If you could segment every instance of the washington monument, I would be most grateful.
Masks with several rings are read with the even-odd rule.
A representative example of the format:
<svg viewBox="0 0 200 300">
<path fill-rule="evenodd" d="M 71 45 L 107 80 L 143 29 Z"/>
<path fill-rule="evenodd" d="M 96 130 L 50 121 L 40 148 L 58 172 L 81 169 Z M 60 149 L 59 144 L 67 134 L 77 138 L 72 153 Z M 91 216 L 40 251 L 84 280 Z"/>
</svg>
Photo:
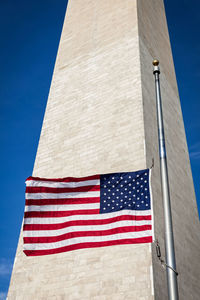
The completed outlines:
<svg viewBox="0 0 200 300">
<path fill-rule="evenodd" d="M 154 159 L 151 178 L 152 186 L 155 238 L 159 243 L 162 256 L 165 260 L 164 220 L 161 186 L 154 78 L 152 71 L 152 60 L 159 59 L 161 72 L 160 76 L 166 144 L 174 237 L 179 296 L 181 300 L 199 300 L 200 269 L 197 265 L 200 258 L 200 229 L 188 152 L 170 44 L 163 0 L 69 0 L 61 37 L 40 138 L 33 172 L 33 176 L 45 178 L 79 177 L 118 172 L 129 172 L 150 168 Z M 23 253 L 23 240 L 21 231 L 7 299 L 32 300 L 52 299 L 61 300 L 113 300 L 148 300 L 152 299 L 161 300 L 168 299 L 166 273 L 157 256 L 155 243 L 128 245 L 117 245 L 108 247 L 84 249 L 46 256 L 28 257 Z"/>
</svg>

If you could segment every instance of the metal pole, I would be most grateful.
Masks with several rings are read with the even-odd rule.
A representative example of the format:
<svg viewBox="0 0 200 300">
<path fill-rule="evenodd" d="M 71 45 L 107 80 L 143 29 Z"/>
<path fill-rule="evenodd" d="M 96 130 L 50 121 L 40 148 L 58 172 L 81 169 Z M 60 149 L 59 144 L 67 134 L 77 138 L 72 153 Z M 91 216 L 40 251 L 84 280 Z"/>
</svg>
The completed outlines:
<svg viewBox="0 0 200 300">
<path fill-rule="evenodd" d="M 159 66 L 159 61 L 154 59 L 153 64 L 153 73 L 155 77 L 156 101 L 157 111 L 158 133 L 159 140 L 160 162 L 161 178 L 163 201 L 164 212 L 165 234 L 165 245 L 166 265 L 166 269 L 168 289 L 168 296 L 169 300 L 178 300 L 178 291 L 177 278 L 175 256 L 174 243 L 172 221 L 171 206 L 170 201 L 169 186 L 167 164 L 165 142 L 164 130 L 162 108 L 162 104 L 161 97 L 159 76 L 160 72 Z"/>
</svg>

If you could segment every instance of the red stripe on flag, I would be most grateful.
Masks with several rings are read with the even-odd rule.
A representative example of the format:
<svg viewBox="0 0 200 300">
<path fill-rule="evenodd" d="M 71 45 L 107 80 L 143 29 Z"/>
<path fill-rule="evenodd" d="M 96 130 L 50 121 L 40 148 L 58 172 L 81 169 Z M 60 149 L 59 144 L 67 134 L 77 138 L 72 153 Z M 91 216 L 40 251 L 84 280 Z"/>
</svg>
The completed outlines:
<svg viewBox="0 0 200 300">
<path fill-rule="evenodd" d="M 37 211 L 25 212 L 24 215 L 25 218 L 36 218 L 57 217 L 62 217 L 76 215 L 86 215 L 95 214 L 99 214 L 99 209 L 91 209 L 89 210 L 85 210 L 67 211 Z"/>
<path fill-rule="evenodd" d="M 86 204 L 99 203 L 100 201 L 100 197 L 90 197 L 86 198 L 70 198 L 52 199 L 26 199 L 26 206 L 33 205 L 59 205 L 70 204 L 68 205 L 75 204 Z"/>
<path fill-rule="evenodd" d="M 45 187 L 26 187 L 26 193 L 53 193 L 60 194 L 58 193 L 82 192 L 99 191 L 100 191 L 100 185 L 92 185 L 88 186 L 77 187 L 67 188 L 63 188 Z"/>
<path fill-rule="evenodd" d="M 87 225 L 85 226 L 92 225 L 101 225 L 113 223 L 115 222 L 129 220 L 136 221 L 151 220 L 151 215 L 145 216 L 121 215 L 123 216 L 119 216 L 107 219 L 91 220 L 81 220 L 71 221 L 55 224 L 24 224 L 23 229 L 25 231 L 44 230 L 55 230 L 65 228 L 72 226 L 82 226 Z"/>
<path fill-rule="evenodd" d="M 32 180 L 37 181 L 44 181 L 61 182 L 79 182 L 83 181 L 90 180 L 100 179 L 100 175 L 94 175 L 92 176 L 83 177 L 77 178 L 73 177 L 59 178 L 55 179 L 49 178 L 45 178 L 33 177 L 31 176 L 26 179 L 26 181 Z"/>
<path fill-rule="evenodd" d="M 60 253 L 75 250 L 86 248 L 92 248 L 109 246 L 127 244 L 147 243 L 152 243 L 152 236 L 148 236 L 150 237 L 137 238 L 133 239 L 126 239 L 109 241 L 99 242 L 95 242 L 83 243 L 72 245 L 54 249 L 42 250 L 24 250 L 24 253 L 28 256 L 33 256 L 46 255 Z"/>
<path fill-rule="evenodd" d="M 151 225 L 143 225 L 141 226 L 130 226 L 115 228 L 106 230 L 96 231 L 84 231 L 72 232 L 56 236 L 44 237 L 24 237 L 24 243 L 26 244 L 33 243 L 48 243 L 57 242 L 68 239 L 81 237 L 94 236 L 104 236 L 121 233 L 130 232 L 135 232 L 142 231 L 151 230 Z"/>
</svg>

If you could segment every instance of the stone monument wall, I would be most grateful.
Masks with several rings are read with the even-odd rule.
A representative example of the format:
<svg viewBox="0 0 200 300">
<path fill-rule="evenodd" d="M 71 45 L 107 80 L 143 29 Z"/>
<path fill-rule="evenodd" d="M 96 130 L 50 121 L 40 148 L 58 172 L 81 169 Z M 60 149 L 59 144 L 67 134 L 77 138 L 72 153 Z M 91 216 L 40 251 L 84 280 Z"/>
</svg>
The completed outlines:
<svg viewBox="0 0 200 300">
<path fill-rule="evenodd" d="M 113 172 L 132 171 L 150 167 L 154 157 L 155 164 L 152 174 L 152 184 L 154 204 L 155 236 L 160 241 L 163 257 L 164 255 L 164 242 L 163 211 L 161 193 L 157 133 L 154 79 L 152 72 L 152 59 L 159 58 L 161 65 L 161 85 L 169 171 L 170 188 L 172 204 L 177 265 L 179 277 L 180 300 L 199 299 L 198 292 L 199 271 L 195 264 L 199 259 L 199 223 L 182 117 L 164 9 L 163 0 L 69 0 L 47 105 L 34 167 L 33 176 L 52 178 L 72 176 L 76 177 Z M 145 244 L 135 245 L 124 245 L 90 249 L 84 249 L 60 254 L 38 257 L 26 257 L 22 250 L 22 235 L 21 233 L 12 275 L 8 299 L 30 300 L 34 299 L 101 300 L 123 299 L 148 300 L 153 299 L 162 300 L 167 299 L 167 289 L 165 273 L 156 256 L 154 245 Z"/>
</svg>

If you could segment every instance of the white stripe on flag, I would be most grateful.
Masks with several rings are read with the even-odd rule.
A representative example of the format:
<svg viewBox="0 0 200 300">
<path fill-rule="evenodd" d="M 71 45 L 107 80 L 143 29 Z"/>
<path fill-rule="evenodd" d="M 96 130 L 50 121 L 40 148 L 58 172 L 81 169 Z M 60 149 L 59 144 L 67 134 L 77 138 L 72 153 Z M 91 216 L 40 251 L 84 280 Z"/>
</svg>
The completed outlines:
<svg viewBox="0 0 200 300">
<path fill-rule="evenodd" d="M 69 204 L 61 205 L 38 205 L 40 206 L 33 205 L 29 205 L 25 207 L 25 210 L 26 212 L 31 211 L 69 211 L 84 210 L 95 209 L 99 209 L 100 207 L 100 203 L 89 203 L 87 204 L 79 204 L 67 205 Z"/>
<path fill-rule="evenodd" d="M 74 215 L 65 217 L 47 218 L 24 218 L 24 224 L 57 224 L 66 222 L 70 221 L 83 220 L 94 220 L 109 219 L 114 217 L 126 215 L 137 216 L 147 216 L 151 215 L 151 210 L 138 211 L 130 210 L 120 210 L 122 211 L 118 211 L 109 213 L 100 214 L 84 215 Z"/>
<path fill-rule="evenodd" d="M 47 181 L 43 181 L 27 180 L 26 182 L 26 186 L 29 187 L 45 187 L 62 188 L 73 188 L 85 186 L 93 186 L 100 185 L 100 180 L 98 179 L 94 180 L 89 180 L 77 182 L 61 182 Z"/>
<path fill-rule="evenodd" d="M 40 243 L 28 244 L 24 244 L 24 249 L 27 250 L 42 250 L 55 249 L 63 247 L 70 245 L 73 245 L 81 243 L 88 243 L 97 242 L 110 241 L 128 239 L 133 239 L 138 238 L 149 237 L 153 234 L 151 230 L 145 230 L 147 231 L 129 232 L 116 234 L 105 236 L 91 236 L 75 238 L 65 240 L 57 242 L 49 243 Z"/>
<path fill-rule="evenodd" d="M 57 236 L 68 233 L 72 232 L 76 232 L 99 231 L 107 230 L 122 227 L 150 225 L 151 225 L 151 220 L 136 221 L 130 220 L 126 220 L 124 221 L 120 221 L 108 224 L 100 225 L 89 225 L 75 226 L 71 226 L 69 227 L 56 230 L 32 230 L 34 231 L 28 230 L 29 231 L 24 230 L 24 237 L 42 237 Z"/>
<path fill-rule="evenodd" d="M 60 193 L 26 193 L 26 199 L 40 199 L 38 200 L 45 199 L 56 199 L 73 198 L 85 198 L 96 197 L 100 197 L 100 191 L 90 191 L 86 192 L 78 192 Z"/>
</svg>

